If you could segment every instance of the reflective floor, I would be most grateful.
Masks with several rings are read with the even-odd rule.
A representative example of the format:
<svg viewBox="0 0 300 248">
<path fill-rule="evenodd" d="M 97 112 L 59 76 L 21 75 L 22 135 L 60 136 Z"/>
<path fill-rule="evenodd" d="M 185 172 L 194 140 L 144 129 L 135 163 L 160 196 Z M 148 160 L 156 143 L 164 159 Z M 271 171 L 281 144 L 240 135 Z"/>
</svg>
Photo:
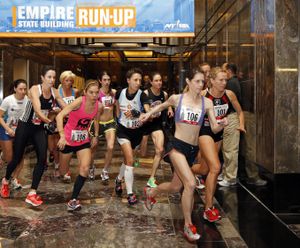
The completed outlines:
<svg viewBox="0 0 300 248">
<path fill-rule="evenodd" d="M 96 179 L 92 181 L 87 181 L 80 195 L 83 210 L 73 213 L 66 212 L 66 203 L 69 199 L 72 191 L 73 184 L 66 184 L 54 177 L 54 168 L 50 166 L 44 175 L 38 191 L 45 202 L 41 207 L 35 208 L 28 206 L 24 200 L 30 186 L 32 169 L 35 161 L 35 154 L 31 153 L 26 156 L 26 165 L 23 170 L 21 180 L 26 187 L 19 191 L 12 191 L 11 199 L 0 199 L 0 247 L 173 247 L 214 247 L 218 248 L 227 247 L 299 247 L 299 238 L 287 228 L 279 218 L 268 211 L 255 196 L 243 184 L 230 188 L 218 188 L 216 195 L 216 206 L 220 208 L 223 219 L 215 224 L 209 223 L 202 218 L 204 192 L 199 191 L 195 192 L 195 202 L 193 214 L 193 220 L 202 237 L 196 244 L 188 243 L 182 235 L 183 219 L 180 202 L 180 194 L 162 195 L 157 198 L 158 202 L 150 213 L 144 206 L 142 191 L 150 173 L 153 150 L 153 146 L 149 146 L 149 154 L 145 159 L 141 159 L 141 166 L 134 169 L 135 176 L 134 191 L 138 194 L 139 201 L 137 205 L 129 207 L 127 201 L 125 191 L 122 197 L 117 197 L 114 192 L 114 179 L 117 175 L 122 158 L 119 146 L 117 144 L 110 173 L 110 179 L 107 184 L 103 184 L 99 176 L 102 168 L 105 146 L 102 140 L 99 146 L 96 157 Z M 169 165 L 163 163 L 157 174 L 158 183 L 171 179 L 171 171 Z M 76 158 L 71 161 L 72 177 L 73 181 L 77 173 Z M 4 168 L 0 168 L 0 175 L 4 176 Z M 261 188 L 267 190 L 268 186 Z"/>
</svg>

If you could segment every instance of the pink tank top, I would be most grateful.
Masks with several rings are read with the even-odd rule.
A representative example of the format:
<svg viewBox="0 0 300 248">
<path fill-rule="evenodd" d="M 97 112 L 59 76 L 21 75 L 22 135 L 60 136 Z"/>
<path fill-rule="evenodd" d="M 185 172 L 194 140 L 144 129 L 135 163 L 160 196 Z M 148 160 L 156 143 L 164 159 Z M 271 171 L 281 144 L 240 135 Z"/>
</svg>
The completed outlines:
<svg viewBox="0 0 300 248">
<path fill-rule="evenodd" d="M 69 115 L 69 118 L 64 128 L 65 136 L 66 140 L 69 144 L 71 146 L 79 146 L 84 144 L 90 142 L 89 134 L 88 133 L 88 129 L 92 120 L 96 115 L 98 110 L 98 101 L 96 101 L 95 107 L 92 113 L 85 113 L 86 98 L 84 95 L 82 98 L 82 102 L 79 109 L 71 111 Z"/>
</svg>

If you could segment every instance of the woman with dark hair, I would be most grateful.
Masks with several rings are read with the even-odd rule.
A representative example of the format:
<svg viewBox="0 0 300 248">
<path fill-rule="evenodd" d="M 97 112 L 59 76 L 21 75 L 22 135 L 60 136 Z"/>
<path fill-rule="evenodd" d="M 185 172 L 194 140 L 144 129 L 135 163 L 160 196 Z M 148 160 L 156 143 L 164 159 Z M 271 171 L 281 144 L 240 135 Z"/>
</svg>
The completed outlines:
<svg viewBox="0 0 300 248">
<path fill-rule="evenodd" d="M 161 160 L 163 154 L 164 148 L 164 140 L 162 112 L 159 112 L 151 117 L 151 121 L 147 122 L 144 126 L 144 134 L 141 146 L 142 151 L 142 147 L 146 147 L 149 135 L 151 135 L 155 148 L 155 155 L 153 160 L 153 164 L 151 174 L 149 179 L 147 182 L 147 186 L 152 187 L 157 187 L 155 176 L 156 172 Z M 144 92 L 148 97 L 149 108 L 145 109 L 147 113 L 151 109 L 164 102 L 168 99 L 168 94 L 162 90 L 162 78 L 159 72 L 155 72 L 150 75 L 150 81 L 151 87 L 144 91 Z M 173 118 L 174 113 L 170 106 L 168 109 L 168 116 Z"/>
<path fill-rule="evenodd" d="M 116 90 L 111 88 L 111 78 L 109 74 L 105 71 L 100 73 L 99 80 L 101 86 L 99 92 L 99 101 L 104 105 L 104 110 L 101 116 L 99 121 L 100 129 L 99 136 L 105 135 L 106 143 L 107 143 L 107 147 L 105 155 L 104 167 L 100 175 L 103 182 L 109 179 L 108 171 L 112 158 L 113 152 L 116 133 L 116 125 L 114 117 L 114 110 L 116 102 L 115 98 Z M 90 171 L 89 175 L 90 179 L 94 179 L 95 175 L 95 166 L 91 165 Z M 93 158 L 96 148 L 92 149 L 92 156 Z"/>
<path fill-rule="evenodd" d="M 27 91 L 27 84 L 26 80 L 22 79 L 18 79 L 13 82 L 14 93 L 6 97 L 2 102 L 0 108 L 0 140 L 2 152 L 2 159 L 7 163 L 11 161 L 13 157 L 13 143 L 18 122 L 19 119 L 23 113 L 28 99 L 26 95 Z M 18 165 L 16 170 L 12 173 L 11 183 L 14 189 L 21 189 L 22 185 L 19 182 L 18 177 L 23 165 L 24 160 L 22 159 Z"/>
<path fill-rule="evenodd" d="M 174 174 L 171 182 L 159 184 L 156 188 L 145 187 L 144 192 L 146 197 L 145 204 L 148 210 L 151 210 L 156 201 L 154 198 L 158 194 L 164 192 L 172 193 L 179 192 L 183 186 L 182 196 L 181 200 L 183 213 L 185 222 L 184 225 L 184 236 L 190 241 L 198 240 L 200 236 L 197 232 L 196 228 L 192 223 L 191 216 L 193 205 L 193 199 L 194 190 L 196 185 L 195 178 L 191 170 L 192 165 L 198 152 L 198 136 L 203 120 L 205 113 L 207 113 L 212 124 L 212 128 L 214 132 L 219 132 L 227 124 L 225 119 L 217 125 L 217 123 L 214 115 L 212 101 L 200 95 L 204 85 L 204 74 L 197 69 L 190 72 L 186 79 L 187 87 L 185 94 L 173 95 L 165 102 L 155 107 L 145 114 L 140 117 L 140 121 L 145 121 L 154 114 L 163 110 L 170 106 L 176 107 L 175 116 L 175 131 L 174 138 L 168 143 L 166 151 L 169 158 L 174 168 Z"/>
<path fill-rule="evenodd" d="M 34 169 L 32 183 L 30 191 L 27 196 L 25 201 L 33 206 L 40 206 L 43 202 L 41 197 L 37 195 L 37 190 L 44 171 L 45 162 L 47 157 L 47 135 L 44 128 L 44 124 L 49 124 L 52 122 L 48 117 L 49 112 L 54 110 L 56 100 L 63 108 L 65 104 L 54 87 L 56 75 L 55 70 L 51 67 L 47 66 L 43 68 L 41 76 L 42 83 L 31 87 L 28 93 L 28 100 L 24 111 L 18 122 L 18 125 L 15 134 L 15 139 L 13 149 L 13 160 L 8 164 L 5 177 L 2 179 L 1 194 L 1 198 L 8 198 L 10 194 L 9 185 L 9 181 L 18 164 L 20 163 L 23 157 L 24 150 L 30 138 L 36 151 L 37 163 Z"/>
<path fill-rule="evenodd" d="M 133 68 L 127 71 L 126 75 L 128 87 L 122 90 L 116 94 L 118 119 L 117 132 L 117 140 L 121 147 L 124 156 L 124 160 L 120 168 L 119 173 L 115 181 L 115 191 L 117 195 L 122 195 L 122 181 L 124 177 L 126 187 L 128 204 L 133 205 L 137 203 L 137 199 L 133 191 L 134 174 L 133 173 L 133 156 L 134 150 L 141 142 L 143 134 L 142 124 L 139 120 L 139 116 L 143 110 L 145 104 L 147 104 L 147 96 L 140 90 L 142 78 L 142 71 L 138 68 Z"/>
</svg>

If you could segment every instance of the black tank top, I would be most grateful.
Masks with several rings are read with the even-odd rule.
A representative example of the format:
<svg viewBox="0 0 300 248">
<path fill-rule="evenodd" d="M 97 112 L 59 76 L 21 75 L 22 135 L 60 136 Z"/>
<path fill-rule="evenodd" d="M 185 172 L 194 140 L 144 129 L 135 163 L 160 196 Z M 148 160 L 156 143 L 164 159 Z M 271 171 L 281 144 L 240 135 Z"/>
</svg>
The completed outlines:
<svg viewBox="0 0 300 248">
<path fill-rule="evenodd" d="M 158 96 L 153 93 L 150 87 L 148 90 L 148 101 L 151 108 L 153 108 L 158 105 L 163 103 L 165 100 L 164 92 L 162 90 Z M 155 118 L 152 120 L 158 123 L 161 123 L 162 121 L 162 113 L 160 112 L 155 114 L 154 115 Z"/>
<path fill-rule="evenodd" d="M 32 103 L 29 99 L 26 105 L 25 110 L 23 114 L 20 118 L 21 121 L 29 123 L 32 123 L 36 125 L 40 125 L 42 122 L 39 117 L 35 114 Z M 55 98 L 54 93 L 52 87 L 51 90 L 51 95 L 49 99 L 44 98 L 43 94 L 42 93 L 42 88 L 41 83 L 39 86 L 38 84 L 40 96 L 39 98 L 42 112 L 47 116 L 49 112 L 55 105 Z"/>
<path fill-rule="evenodd" d="M 221 98 L 217 98 L 211 95 L 207 89 L 205 96 L 206 97 L 212 100 L 214 108 L 214 111 L 217 122 L 219 121 L 232 112 L 235 112 L 235 110 L 232 105 L 229 98 L 226 93 L 226 90 L 224 93 Z M 206 114 L 204 118 L 203 126 L 210 126 L 208 115 Z"/>
</svg>

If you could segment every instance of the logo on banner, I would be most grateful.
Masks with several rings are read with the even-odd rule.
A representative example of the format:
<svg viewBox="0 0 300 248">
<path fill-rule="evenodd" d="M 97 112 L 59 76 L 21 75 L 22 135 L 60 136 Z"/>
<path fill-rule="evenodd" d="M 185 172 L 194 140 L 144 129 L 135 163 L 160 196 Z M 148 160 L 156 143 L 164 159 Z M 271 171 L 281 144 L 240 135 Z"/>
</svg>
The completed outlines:
<svg viewBox="0 0 300 248">
<path fill-rule="evenodd" d="M 136 27 L 136 8 L 131 6 L 125 7 L 115 6 L 117 7 L 93 7 L 53 6 L 55 5 L 47 6 L 12 6 L 12 26 L 22 28 L 64 28 L 87 27 L 112 27 L 110 28 L 119 27 Z"/>
</svg>

